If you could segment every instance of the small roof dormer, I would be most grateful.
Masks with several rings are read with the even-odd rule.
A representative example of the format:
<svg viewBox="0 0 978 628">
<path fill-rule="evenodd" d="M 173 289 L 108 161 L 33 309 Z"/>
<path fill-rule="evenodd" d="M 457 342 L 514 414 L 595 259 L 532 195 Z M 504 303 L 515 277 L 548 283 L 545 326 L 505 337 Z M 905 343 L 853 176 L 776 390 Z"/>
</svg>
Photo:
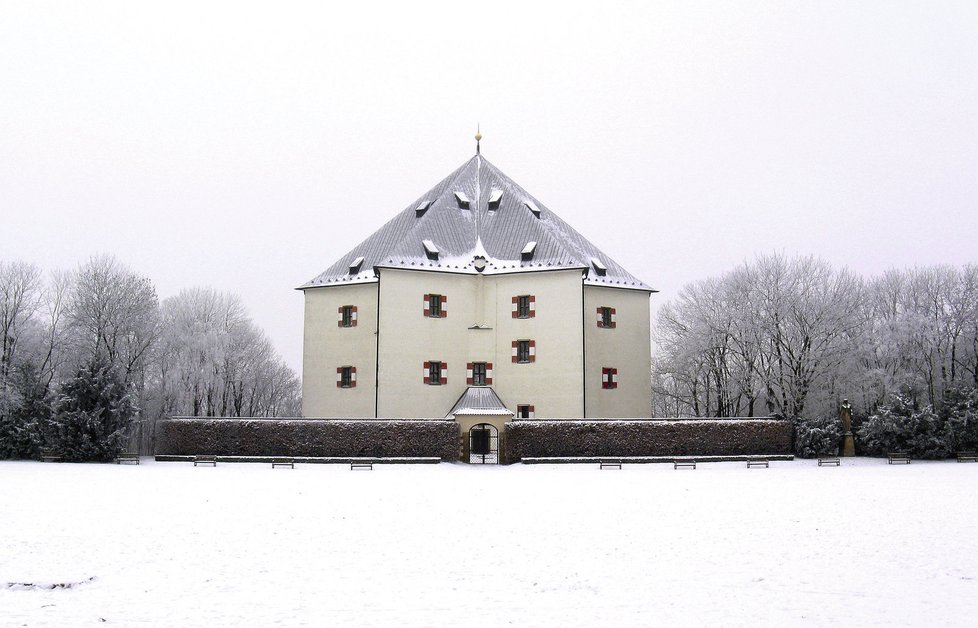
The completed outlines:
<svg viewBox="0 0 978 628">
<path fill-rule="evenodd" d="M 604 285 L 652 292 L 651 288 L 622 267 L 481 155 L 477 154 L 423 194 L 369 237 L 300 289 L 316 288 L 353 282 L 377 281 L 376 273 L 364 274 L 361 269 L 397 268 L 477 275 L 536 272 L 543 270 L 573 269 L 587 272 L 582 281 L 590 285 Z M 477 268 L 473 260 L 483 258 Z"/>
</svg>

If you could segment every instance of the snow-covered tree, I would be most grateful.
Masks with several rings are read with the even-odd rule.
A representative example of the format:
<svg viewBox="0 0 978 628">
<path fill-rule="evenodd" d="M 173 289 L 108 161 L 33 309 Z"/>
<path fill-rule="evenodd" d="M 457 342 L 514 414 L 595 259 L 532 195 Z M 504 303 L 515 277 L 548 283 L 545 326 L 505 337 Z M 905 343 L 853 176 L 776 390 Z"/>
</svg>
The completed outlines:
<svg viewBox="0 0 978 628">
<path fill-rule="evenodd" d="M 71 461 L 109 461 L 126 448 L 134 415 L 136 411 L 129 388 L 117 370 L 105 356 L 97 356 L 90 362 L 82 365 L 71 379 L 62 385 L 54 403 L 52 445 L 61 451 L 65 459 Z"/>
<path fill-rule="evenodd" d="M 42 450 L 51 426 L 51 397 L 48 384 L 35 365 L 29 362 L 23 362 L 14 368 L 8 379 L 8 385 L 4 391 L 0 391 L 0 458 L 37 458 Z"/>
<path fill-rule="evenodd" d="M 72 284 L 66 305 L 67 323 L 77 365 L 97 361 L 106 363 L 119 374 L 124 384 L 141 388 L 143 372 L 159 334 L 159 305 L 155 289 L 149 279 L 133 272 L 110 256 L 100 255 L 92 258 L 72 275 Z"/>
<path fill-rule="evenodd" d="M 781 255 L 763 256 L 722 276 L 684 287 L 675 302 L 664 305 L 657 320 L 656 394 L 673 398 L 674 404 L 695 416 L 751 416 L 759 412 L 792 417 L 800 415 L 814 390 L 828 386 L 837 367 L 844 362 L 863 323 L 863 282 L 846 270 L 836 271 L 823 261 L 810 257 L 789 259 Z"/>
<path fill-rule="evenodd" d="M 43 294 L 42 287 L 41 272 L 36 266 L 23 262 L 8 262 L 0 260 L 0 386 L 4 386 L 16 362 L 18 349 L 22 342 L 22 337 L 29 333 L 29 326 L 41 304 Z"/>
<path fill-rule="evenodd" d="M 180 415 L 203 416 L 298 416 L 300 401 L 300 384 L 297 376 L 282 360 L 264 333 L 256 327 L 237 296 L 206 288 L 186 289 L 163 302 L 161 332 L 155 381 L 158 388 L 159 403 L 155 416 Z"/>
<path fill-rule="evenodd" d="M 823 455 L 830 455 L 838 453 L 843 435 L 839 418 L 833 414 L 828 415 L 800 416 L 795 423 L 795 439 L 794 448 L 797 455 L 808 458 Z"/>
</svg>

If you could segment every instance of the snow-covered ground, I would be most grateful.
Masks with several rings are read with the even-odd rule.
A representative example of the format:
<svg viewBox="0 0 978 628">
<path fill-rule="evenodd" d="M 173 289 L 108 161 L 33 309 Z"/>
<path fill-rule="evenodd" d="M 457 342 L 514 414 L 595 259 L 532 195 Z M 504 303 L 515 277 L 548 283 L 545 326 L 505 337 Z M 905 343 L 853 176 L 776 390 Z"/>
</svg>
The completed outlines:
<svg viewBox="0 0 978 628">
<path fill-rule="evenodd" d="M 818 468 L 813 461 L 774 462 L 770 469 L 746 469 L 743 463 L 711 463 L 686 472 L 665 464 L 627 465 L 620 471 L 599 470 L 597 465 L 469 466 L 458 464 L 378 466 L 372 471 L 351 471 L 343 465 L 299 465 L 293 471 L 260 464 L 223 464 L 213 468 L 146 460 L 139 466 L 0 462 L 0 624 L 6 626 L 164 625 L 169 626 L 444 626 L 855 625 L 974 626 L 978 618 L 978 464 L 944 462 L 891 466 L 877 459 L 844 460 L 842 468 Z"/>
</svg>

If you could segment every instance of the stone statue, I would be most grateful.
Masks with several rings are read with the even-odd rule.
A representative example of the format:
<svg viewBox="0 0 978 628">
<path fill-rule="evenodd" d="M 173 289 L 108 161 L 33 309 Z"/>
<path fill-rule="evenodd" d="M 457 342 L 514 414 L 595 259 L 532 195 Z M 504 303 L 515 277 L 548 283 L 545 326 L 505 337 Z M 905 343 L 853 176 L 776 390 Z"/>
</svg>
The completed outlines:
<svg viewBox="0 0 978 628">
<path fill-rule="evenodd" d="M 843 430 L 843 447 L 842 456 L 847 457 L 855 456 L 854 440 L 852 430 L 852 414 L 851 405 L 848 399 L 844 399 L 841 406 L 840 417 Z"/>
</svg>

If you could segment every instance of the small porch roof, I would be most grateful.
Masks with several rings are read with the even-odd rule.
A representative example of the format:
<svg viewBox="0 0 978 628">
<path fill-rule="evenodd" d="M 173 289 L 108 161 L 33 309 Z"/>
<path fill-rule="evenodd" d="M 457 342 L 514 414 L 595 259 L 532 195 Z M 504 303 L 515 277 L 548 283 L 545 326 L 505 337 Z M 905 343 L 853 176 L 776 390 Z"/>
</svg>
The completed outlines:
<svg viewBox="0 0 978 628">
<path fill-rule="evenodd" d="M 505 415 L 514 416 L 512 412 L 506 407 L 492 388 L 487 386 L 469 386 L 446 416 L 473 415 Z"/>
</svg>

